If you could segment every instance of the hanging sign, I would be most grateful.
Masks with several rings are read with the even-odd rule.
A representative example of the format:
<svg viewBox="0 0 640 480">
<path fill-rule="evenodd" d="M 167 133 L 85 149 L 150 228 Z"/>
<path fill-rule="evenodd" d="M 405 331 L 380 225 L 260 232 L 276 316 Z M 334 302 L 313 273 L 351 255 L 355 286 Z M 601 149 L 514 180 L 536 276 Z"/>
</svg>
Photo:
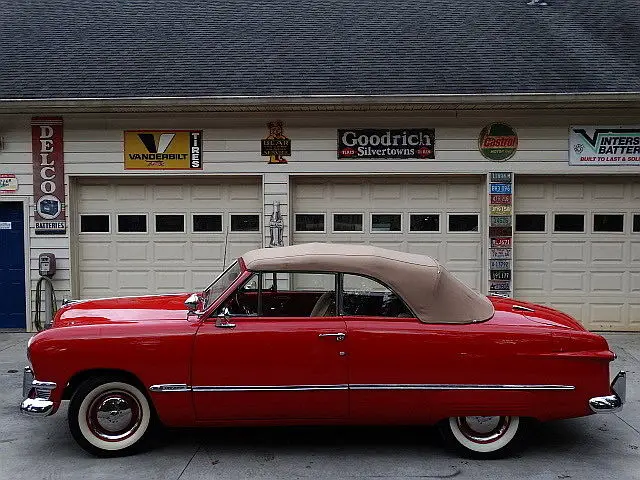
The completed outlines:
<svg viewBox="0 0 640 480">
<path fill-rule="evenodd" d="M 282 121 L 277 121 L 273 122 L 269 122 L 267 125 L 269 132 L 268 136 L 261 140 L 261 156 L 269 156 L 269 164 L 287 164 L 288 160 L 283 157 L 291 156 L 291 140 L 285 136 L 283 132 L 284 129 Z"/>
<path fill-rule="evenodd" d="M 640 126 L 571 126 L 569 138 L 569 165 L 640 165 Z"/>
<path fill-rule="evenodd" d="M 35 220 L 35 235 L 66 234 L 65 201 L 64 174 L 63 119 L 59 118 L 32 118 L 32 148 L 35 210 L 34 214 Z"/>
<path fill-rule="evenodd" d="M 124 132 L 124 169 L 129 170 L 202 170 L 202 131 L 179 130 L 163 131 L 137 130 Z"/>
<path fill-rule="evenodd" d="M 478 141 L 479 152 L 486 158 L 493 161 L 506 161 L 516 153 L 518 145 L 518 137 L 516 131 L 510 126 L 504 123 L 493 123 L 486 126 L 481 130 Z"/>
<path fill-rule="evenodd" d="M 338 130 L 338 139 L 337 152 L 338 158 L 357 159 L 435 159 L 435 129 L 353 129 L 351 130 Z"/>
<path fill-rule="evenodd" d="M 0 193 L 12 193 L 18 191 L 18 180 L 14 174 L 0 174 Z"/>
</svg>

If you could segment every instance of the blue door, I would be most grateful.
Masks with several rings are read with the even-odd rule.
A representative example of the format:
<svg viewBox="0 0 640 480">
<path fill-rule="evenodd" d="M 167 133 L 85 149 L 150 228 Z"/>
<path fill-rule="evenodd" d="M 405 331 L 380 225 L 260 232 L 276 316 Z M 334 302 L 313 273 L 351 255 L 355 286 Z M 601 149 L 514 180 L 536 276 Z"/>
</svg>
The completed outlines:
<svg viewBox="0 0 640 480">
<path fill-rule="evenodd" d="M 0 202 L 0 290 L 1 294 L 0 309 L 0 328 L 26 328 L 26 313 L 25 302 L 26 298 L 25 283 L 24 234 L 23 204 L 19 202 Z"/>
</svg>

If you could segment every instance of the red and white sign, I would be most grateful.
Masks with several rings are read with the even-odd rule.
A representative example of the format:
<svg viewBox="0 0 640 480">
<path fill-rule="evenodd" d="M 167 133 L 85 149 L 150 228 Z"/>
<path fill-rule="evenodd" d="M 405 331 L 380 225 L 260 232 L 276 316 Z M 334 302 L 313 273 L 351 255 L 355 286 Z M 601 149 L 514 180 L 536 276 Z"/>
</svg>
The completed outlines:
<svg viewBox="0 0 640 480">
<path fill-rule="evenodd" d="M 0 174 L 0 193 L 12 193 L 18 191 L 18 180 L 14 174 Z"/>
<path fill-rule="evenodd" d="M 62 118 L 32 118 L 32 142 L 35 212 L 35 233 L 40 235 L 61 234 L 66 233 L 65 203 L 64 172 L 63 123 Z"/>
</svg>

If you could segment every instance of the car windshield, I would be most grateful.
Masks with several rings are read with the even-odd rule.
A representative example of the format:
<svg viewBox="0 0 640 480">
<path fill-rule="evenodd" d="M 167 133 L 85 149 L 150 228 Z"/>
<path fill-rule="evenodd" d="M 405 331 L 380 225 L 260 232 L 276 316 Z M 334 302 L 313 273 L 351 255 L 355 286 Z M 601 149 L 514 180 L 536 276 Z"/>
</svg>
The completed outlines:
<svg viewBox="0 0 640 480">
<path fill-rule="evenodd" d="M 241 274 L 242 270 L 238 262 L 235 262 L 230 266 L 208 287 L 203 291 L 203 310 L 205 310 L 225 291 L 230 287 Z"/>
</svg>

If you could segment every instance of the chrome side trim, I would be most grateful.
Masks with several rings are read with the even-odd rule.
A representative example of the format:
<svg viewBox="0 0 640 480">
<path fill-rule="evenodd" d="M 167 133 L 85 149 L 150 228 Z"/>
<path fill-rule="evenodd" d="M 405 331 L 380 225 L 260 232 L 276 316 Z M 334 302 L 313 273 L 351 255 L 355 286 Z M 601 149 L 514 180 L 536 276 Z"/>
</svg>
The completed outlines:
<svg viewBox="0 0 640 480">
<path fill-rule="evenodd" d="M 185 392 L 189 391 L 198 392 L 248 392 L 303 391 L 336 390 L 519 390 L 574 390 L 576 386 L 568 385 L 515 385 L 449 384 L 356 384 L 350 385 L 346 384 L 324 385 L 291 385 L 269 386 L 191 386 L 184 384 L 161 384 L 151 386 L 149 391 L 158 392 Z"/>
<path fill-rule="evenodd" d="M 159 384 L 157 385 L 153 385 L 148 389 L 153 392 L 185 392 L 192 391 L 192 387 L 185 384 Z"/>
<path fill-rule="evenodd" d="M 620 371 L 613 380 L 610 387 L 612 392 L 612 394 L 605 396 L 591 398 L 589 401 L 589 406 L 594 413 L 614 413 L 621 410 L 626 400 L 626 371 Z"/>
<path fill-rule="evenodd" d="M 301 385 L 279 386 L 195 386 L 191 388 L 195 392 L 237 392 L 260 391 L 306 391 L 329 390 L 348 390 L 350 387 L 346 384 L 337 384 L 335 385 Z"/>
<path fill-rule="evenodd" d="M 486 385 L 478 384 L 390 384 L 356 384 L 348 386 L 352 390 L 574 390 L 576 386 L 566 385 L 510 385 L 488 384 Z"/>
</svg>

